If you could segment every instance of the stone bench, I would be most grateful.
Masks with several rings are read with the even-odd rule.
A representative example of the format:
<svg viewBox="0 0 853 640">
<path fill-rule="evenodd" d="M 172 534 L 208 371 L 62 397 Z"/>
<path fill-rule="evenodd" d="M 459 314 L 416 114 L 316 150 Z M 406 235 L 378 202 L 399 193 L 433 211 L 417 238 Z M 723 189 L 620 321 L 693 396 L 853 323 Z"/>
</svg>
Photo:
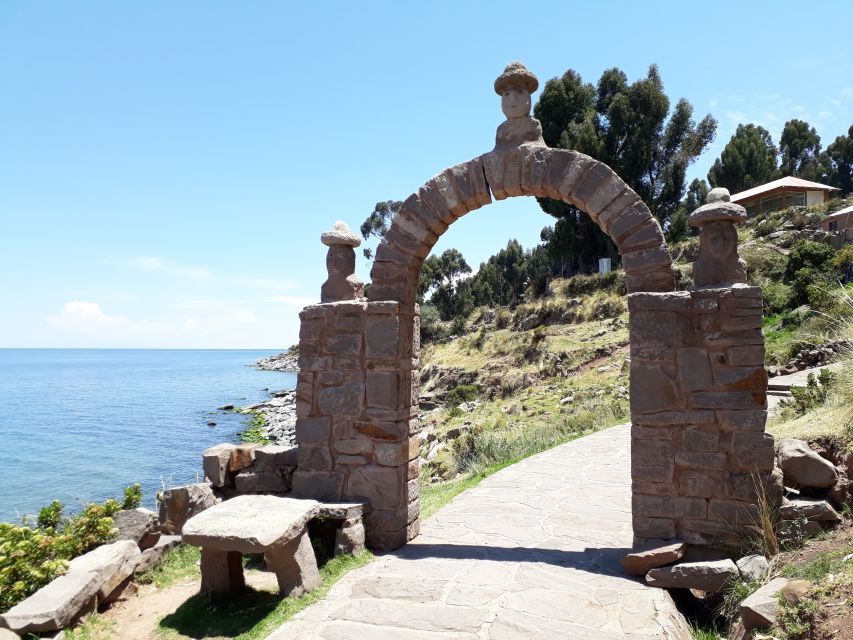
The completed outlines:
<svg viewBox="0 0 853 640">
<path fill-rule="evenodd" d="M 283 596 L 300 595 L 317 587 L 321 581 L 314 552 L 307 531 L 307 524 L 319 511 L 318 501 L 263 495 L 242 495 L 218 504 L 189 519 L 183 527 L 183 541 L 201 548 L 202 591 L 226 592 L 245 588 L 241 554 L 263 554 L 269 569 L 276 574 L 280 592 Z"/>
</svg>

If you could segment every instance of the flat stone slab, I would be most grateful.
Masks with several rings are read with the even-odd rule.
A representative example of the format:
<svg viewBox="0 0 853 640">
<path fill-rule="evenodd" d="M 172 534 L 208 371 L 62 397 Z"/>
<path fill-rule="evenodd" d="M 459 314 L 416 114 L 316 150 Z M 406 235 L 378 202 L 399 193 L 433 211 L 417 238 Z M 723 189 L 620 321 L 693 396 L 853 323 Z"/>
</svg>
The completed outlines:
<svg viewBox="0 0 853 640">
<path fill-rule="evenodd" d="M 321 519 L 344 520 L 363 517 L 365 504 L 357 502 L 341 502 L 337 503 L 323 502 L 319 504 L 316 517 Z"/>
<path fill-rule="evenodd" d="M 393 640 L 540 640 L 570 639 L 585 640 L 691 640 L 689 627 L 665 590 L 651 588 L 624 573 L 620 560 L 632 546 L 630 465 L 629 460 L 630 432 L 627 424 L 590 435 L 522 461 L 495 474 L 453 500 L 422 524 L 421 535 L 404 547 L 344 576 L 329 592 L 325 599 L 306 609 L 270 636 L 268 640 L 348 639 Z"/>
<path fill-rule="evenodd" d="M 37 633 L 60 630 L 69 625 L 77 619 L 80 611 L 87 607 L 95 598 L 102 581 L 100 576 L 94 572 L 78 572 L 68 573 L 55 579 L 29 597 L 0 616 L 0 626 L 8 628 L 20 634 Z"/>
<path fill-rule="evenodd" d="M 687 546 L 684 542 L 679 541 L 655 540 L 650 540 L 622 558 L 622 565 L 629 574 L 638 577 L 645 576 L 650 569 L 661 567 L 676 562 L 682 558 Z"/>
<path fill-rule="evenodd" d="M 740 605 L 740 612 L 742 621 L 746 630 L 772 626 L 776 621 L 779 610 L 778 595 L 791 580 L 787 578 L 780 577 L 772 580 L 747 597 Z"/>
<path fill-rule="evenodd" d="M 662 588 L 682 588 L 699 590 L 709 593 L 714 593 L 720 590 L 728 581 L 739 577 L 740 573 L 735 563 L 730 559 L 711 561 L 683 563 L 668 567 L 651 569 L 646 576 L 646 581 L 650 586 Z"/>
<path fill-rule="evenodd" d="M 220 503 L 189 519 L 183 527 L 183 542 L 205 548 L 244 553 L 263 553 L 273 546 L 285 544 L 303 532 L 307 523 L 317 512 L 319 504 L 316 500 L 306 500 L 265 495 L 243 495 Z"/>
</svg>

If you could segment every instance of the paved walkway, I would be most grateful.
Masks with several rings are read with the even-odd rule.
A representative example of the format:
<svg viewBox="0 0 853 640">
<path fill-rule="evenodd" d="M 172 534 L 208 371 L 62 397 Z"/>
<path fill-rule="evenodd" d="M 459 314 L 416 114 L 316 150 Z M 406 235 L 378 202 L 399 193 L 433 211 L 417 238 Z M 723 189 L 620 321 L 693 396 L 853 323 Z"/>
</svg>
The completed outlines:
<svg viewBox="0 0 853 640">
<path fill-rule="evenodd" d="M 504 469 L 458 497 L 423 523 L 421 536 L 404 547 L 344 576 L 321 603 L 311 606 L 275 632 L 268 640 L 428 640 L 449 639 L 510 640 L 572 640 L 665 639 L 690 640 L 690 632 L 666 591 L 650 588 L 624 575 L 618 561 L 632 542 L 630 511 L 629 427 L 625 425 L 587 436 Z"/>
</svg>

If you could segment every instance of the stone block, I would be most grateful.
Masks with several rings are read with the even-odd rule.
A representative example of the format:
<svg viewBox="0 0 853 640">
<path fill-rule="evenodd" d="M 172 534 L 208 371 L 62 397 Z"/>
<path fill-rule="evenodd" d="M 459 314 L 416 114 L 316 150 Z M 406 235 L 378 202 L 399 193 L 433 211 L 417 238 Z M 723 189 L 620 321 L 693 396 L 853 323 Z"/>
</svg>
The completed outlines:
<svg viewBox="0 0 853 640">
<path fill-rule="evenodd" d="M 676 534 L 675 524 L 673 518 L 656 518 L 634 515 L 632 518 L 634 536 L 640 539 L 670 539 L 675 538 Z"/>
<path fill-rule="evenodd" d="M 632 312 L 629 328 L 632 349 L 636 347 L 661 346 L 669 349 L 673 343 L 673 337 L 678 335 L 678 326 L 675 312 L 654 312 L 644 311 L 639 313 Z"/>
<path fill-rule="evenodd" d="M 740 605 L 740 614 L 744 627 L 748 631 L 757 628 L 771 627 L 776 624 L 779 611 L 779 595 L 783 587 L 791 580 L 787 578 L 775 578 L 748 596 Z"/>
<path fill-rule="evenodd" d="M 100 601 L 106 600 L 115 590 L 118 586 L 133 574 L 141 560 L 141 551 L 134 540 L 122 540 L 109 544 L 102 545 L 87 553 L 72 559 L 69 565 L 68 573 L 95 573 L 99 580 L 97 592 L 97 596 Z"/>
<path fill-rule="evenodd" d="M 717 451 L 719 444 L 719 434 L 715 431 L 705 431 L 693 428 L 688 428 L 682 432 L 682 448 L 691 451 Z"/>
<path fill-rule="evenodd" d="M 772 470 L 774 465 L 774 440 L 772 435 L 759 432 L 734 432 L 732 438 L 732 446 L 729 452 L 729 468 L 733 471 L 751 471 L 768 472 Z"/>
<path fill-rule="evenodd" d="M 619 248 L 621 252 L 627 253 L 661 246 L 665 240 L 659 224 L 654 218 L 650 218 L 631 232 L 629 236 L 622 242 Z"/>
<path fill-rule="evenodd" d="M 373 442 L 369 439 L 365 437 L 357 437 L 359 438 L 336 439 L 331 442 L 332 446 L 336 454 L 353 455 L 371 454 L 373 450 Z"/>
<path fill-rule="evenodd" d="M 360 416 L 364 407 L 365 385 L 358 383 L 350 383 L 337 387 L 320 388 L 318 404 L 320 411 L 326 415 L 339 416 L 351 416 L 355 417 Z"/>
<path fill-rule="evenodd" d="M 382 371 L 367 372 L 366 383 L 367 402 L 368 406 L 395 409 L 399 408 L 399 376 L 396 372 Z"/>
<path fill-rule="evenodd" d="M 785 439 L 780 441 L 778 448 L 778 463 L 784 474 L 786 482 L 790 482 L 800 486 L 824 489 L 833 487 L 838 479 L 838 472 L 832 463 L 820 456 L 810 448 L 805 441 L 794 439 Z"/>
<path fill-rule="evenodd" d="M 632 439 L 631 472 L 633 480 L 649 482 L 659 482 L 663 483 L 672 481 L 674 469 L 672 443 L 667 441 L 645 441 Z"/>
<path fill-rule="evenodd" d="M 19 634 L 42 633 L 63 629 L 78 620 L 80 616 L 96 602 L 98 589 L 102 582 L 100 576 L 94 572 L 76 571 L 58 577 L 12 608 L 0 615 L 0 626 L 7 628 Z"/>
<path fill-rule="evenodd" d="M 299 339 L 300 343 L 315 343 L 319 341 L 322 331 L 325 326 L 325 322 L 320 319 L 311 320 L 309 319 L 301 321 L 300 326 Z"/>
<path fill-rule="evenodd" d="M 574 186 L 570 195 L 573 201 L 597 222 L 598 212 L 602 207 L 592 211 L 586 203 L 594 198 L 597 203 L 601 200 L 612 201 L 624 188 L 624 184 L 607 165 L 601 162 L 595 162 L 590 168 Z"/>
<path fill-rule="evenodd" d="M 561 182 L 558 189 L 560 195 L 559 199 L 569 203 L 581 206 L 574 196 L 575 189 L 581 182 L 585 174 L 595 166 L 601 163 L 584 154 L 577 153 L 572 162 L 568 164 L 563 174 Z"/>
<path fill-rule="evenodd" d="M 724 431 L 764 431 L 767 419 L 767 410 L 740 410 L 738 411 L 717 411 L 717 415 L 720 422 L 720 428 Z"/>
<path fill-rule="evenodd" d="M 699 590 L 708 593 L 715 593 L 719 591 L 730 581 L 739 578 L 739 573 L 737 567 L 731 560 L 683 563 L 670 567 L 652 569 L 647 574 L 646 581 L 650 586 L 662 588 L 678 588 Z"/>
<path fill-rule="evenodd" d="M 640 494 L 652 496 L 673 496 L 677 495 L 677 491 L 676 486 L 669 482 L 651 482 L 632 480 L 632 494 Z"/>
<path fill-rule="evenodd" d="M 181 537 L 173 535 L 162 535 L 154 546 L 142 551 L 141 559 L 136 568 L 135 573 L 138 575 L 147 571 L 160 564 L 167 553 L 172 549 L 181 544 Z"/>
<path fill-rule="evenodd" d="M 696 348 L 684 348 L 678 350 L 679 381 L 682 388 L 688 391 L 708 390 L 713 386 L 710 363 L 706 349 Z"/>
<path fill-rule="evenodd" d="M 633 494 L 632 499 L 632 513 L 637 516 L 656 518 L 671 518 L 675 517 L 674 498 L 667 496 L 654 496 Z"/>
<path fill-rule="evenodd" d="M 718 497 L 721 491 L 722 477 L 721 473 L 708 470 L 701 471 L 690 469 L 681 469 L 677 476 L 677 484 L 678 490 L 681 495 L 707 498 Z"/>
<path fill-rule="evenodd" d="M 714 370 L 714 381 L 716 385 L 725 387 L 730 390 L 751 390 L 766 391 L 768 382 L 768 375 L 762 364 L 758 366 L 728 367 Z"/>
<path fill-rule="evenodd" d="M 637 364 L 631 366 L 630 388 L 630 399 L 632 412 L 647 413 L 677 409 L 684 404 L 674 382 L 664 371 L 660 365 L 651 365 Z"/>
<path fill-rule="evenodd" d="M 664 427 L 660 428 L 648 427 L 634 424 L 631 429 L 632 431 L 632 437 L 643 440 L 662 440 L 671 441 L 673 438 L 673 429 Z"/>
<path fill-rule="evenodd" d="M 348 500 L 368 501 L 373 509 L 395 510 L 403 506 L 405 502 L 406 488 L 405 482 L 398 467 L 387 467 L 376 465 L 366 465 L 352 469 L 348 479 L 346 489 L 346 496 Z"/>
<path fill-rule="evenodd" d="M 255 450 L 256 468 L 263 469 L 270 466 L 293 466 L 297 465 L 298 446 L 269 445 L 265 445 Z"/>
<path fill-rule="evenodd" d="M 401 208 L 398 212 L 393 221 L 392 225 L 398 225 L 400 229 L 404 231 L 418 242 L 433 245 L 436 241 L 438 236 L 423 219 L 414 215 L 407 209 Z"/>
<path fill-rule="evenodd" d="M 675 464 L 680 467 L 696 469 L 721 470 L 725 468 L 726 458 L 726 454 L 718 452 L 696 451 L 678 451 L 675 455 Z"/>
<path fill-rule="evenodd" d="M 620 219 L 626 210 L 642 204 L 641 200 L 633 190 L 626 186 L 617 197 L 603 208 L 599 210 L 598 217 L 598 223 L 609 236 L 611 227 L 615 221 Z M 641 220 L 635 227 L 642 223 Z"/>
<path fill-rule="evenodd" d="M 758 345 L 748 345 L 746 346 L 735 347 L 729 348 L 726 352 L 726 359 L 728 364 L 732 366 L 763 366 L 765 359 L 765 347 Z"/>
<path fill-rule="evenodd" d="M 671 266 L 672 261 L 665 244 L 662 244 L 657 247 L 622 253 L 622 263 L 626 273 L 651 270 L 660 267 L 667 266 Z"/>
<path fill-rule="evenodd" d="M 331 420 L 327 417 L 298 417 L 295 427 L 295 438 L 297 443 L 302 444 L 329 444 L 331 428 Z"/>
<path fill-rule="evenodd" d="M 130 540 L 137 544 L 142 551 L 156 544 L 160 537 L 158 517 L 154 512 L 144 508 L 121 510 L 113 516 L 113 526 L 118 530 L 112 541 Z"/>
<path fill-rule="evenodd" d="M 634 424 L 651 425 L 668 425 L 677 426 L 691 424 L 713 424 L 716 420 L 715 412 L 707 410 L 684 410 L 680 411 L 668 411 L 632 416 Z"/>
<path fill-rule="evenodd" d="M 310 498 L 318 500 L 341 500 L 343 493 L 343 484 L 344 478 L 341 473 L 329 471 L 310 471 L 298 468 L 293 474 L 291 496 L 298 498 Z"/>
<path fill-rule="evenodd" d="M 200 561 L 201 577 L 200 591 L 205 592 L 215 592 L 220 593 L 239 592 L 245 589 L 245 582 L 241 554 L 237 552 L 208 548 L 202 548 Z"/>
<path fill-rule="evenodd" d="M 393 358 L 399 356 L 400 318 L 393 316 L 368 317 L 365 324 L 366 354 L 368 358 Z"/>
<path fill-rule="evenodd" d="M 417 457 L 419 440 L 417 437 L 410 437 L 405 440 L 398 442 L 376 442 L 374 448 L 374 459 L 377 464 L 383 466 L 396 467 L 401 465 L 405 465 L 411 460 Z"/>
<path fill-rule="evenodd" d="M 731 527 L 743 526 L 756 524 L 758 520 L 758 509 L 754 504 L 735 500 L 717 499 L 712 499 L 709 501 L 708 512 L 709 519 L 716 520 L 725 524 Z"/>
<path fill-rule="evenodd" d="M 298 469 L 322 471 L 332 469 L 332 455 L 328 444 L 316 444 L 300 443 L 298 451 Z"/>
<path fill-rule="evenodd" d="M 231 449 L 228 464 L 228 471 L 235 473 L 254 464 L 255 460 L 255 450 L 261 445 L 255 444 L 246 444 L 244 445 L 234 445 Z"/>
<path fill-rule="evenodd" d="M 632 315 L 632 322 L 634 314 L 644 311 L 666 311 L 683 312 L 690 309 L 692 302 L 689 292 L 683 291 L 675 291 L 671 292 L 660 292 L 656 293 L 642 292 L 632 293 L 628 295 L 628 302 L 629 310 Z"/>
<path fill-rule="evenodd" d="M 607 222 L 607 232 L 619 248 L 623 241 L 641 225 L 647 221 L 652 217 L 647 206 L 640 199 L 623 208 L 620 213 Z"/>
<path fill-rule="evenodd" d="M 323 371 L 318 373 L 317 378 L 318 382 L 321 387 L 338 386 L 342 385 L 344 382 L 344 373 L 340 371 L 334 370 L 332 371 Z"/>
<path fill-rule="evenodd" d="M 334 555 L 336 556 L 344 554 L 358 555 L 364 550 L 365 538 L 365 530 L 360 518 L 355 524 L 343 527 L 336 532 L 335 538 Z"/>
<path fill-rule="evenodd" d="M 686 545 L 680 541 L 656 540 L 649 540 L 621 559 L 621 564 L 630 575 L 643 577 L 651 569 L 674 563 L 682 558 L 686 549 Z"/>
<path fill-rule="evenodd" d="M 766 394 L 761 392 L 741 391 L 716 391 L 714 392 L 698 392 L 692 395 L 693 404 L 696 408 L 705 409 L 764 409 L 766 406 Z"/>
<path fill-rule="evenodd" d="M 168 489 L 160 494 L 159 503 L 159 517 L 160 529 L 163 534 L 176 535 L 181 533 L 184 525 L 188 519 L 213 506 L 216 502 L 211 485 L 204 483 L 199 483 Z"/>
<path fill-rule="evenodd" d="M 235 476 L 235 488 L 241 493 L 284 493 L 289 491 L 291 487 L 291 479 L 293 472 L 293 467 L 275 466 L 270 466 L 259 470 L 243 470 Z"/>
<path fill-rule="evenodd" d="M 396 421 L 385 421 L 355 422 L 353 427 L 355 431 L 376 441 L 398 442 L 408 438 L 410 429 L 408 421 Z"/>
</svg>

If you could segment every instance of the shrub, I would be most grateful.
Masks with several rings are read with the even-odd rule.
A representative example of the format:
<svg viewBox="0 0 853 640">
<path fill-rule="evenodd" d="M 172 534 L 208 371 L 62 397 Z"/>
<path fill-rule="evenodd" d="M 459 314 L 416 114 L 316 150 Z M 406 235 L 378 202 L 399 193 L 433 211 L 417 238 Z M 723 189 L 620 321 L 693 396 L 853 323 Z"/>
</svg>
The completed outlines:
<svg viewBox="0 0 853 640">
<path fill-rule="evenodd" d="M 789 255 L 788 262 L 785 272 L 785 279 L 790 282 L 797 277 L 800 271 L 805 268 L 824 273 L 827 267 L 834 256 L 834 250 L 828 245 L 806 240 L 796 242 Z"/>
<path fill-rule="evenodd" d="M 42 508 L 39 512 L 37 520 L 37 527 L 44 529 L 55 529 L 60 523 L 64 506 L 60 501 L 54 500 L 47 506 Z"/>
<path fill-rule="evenodd" d="M 447 404 L 453 407 L 457 407 L 464 402 L 469 402 L 475 400 L 479 394 L 479 388 L 475 385 L 460 385 L 448 392 L 446 400 Z"/>
<path fill-rule="evenodd" d="M 135 509 L 140 506 L 142 498 L 142 491 L 141 486 L 139 483 L 129 486 L 124 489 L 124 499 L 121 506 L 123 510 Z"/>
<path fill-rule="evenodd" d="M 433 304 L 425 304 L 421 306 L 420 315 L 420 332 L 421 342 L 424 344 L 437 341 L 446 336 L 440 317 L 438 309 Z"/>
<path fill-rule="evenodd" d="M 809 373 L 806 387 L 791 386 L 792 400 L 781 400 L 784 413 L 798 417 L 804 415 L 809 411 L 826 403 L 827 397 L 835 382 L 836 377 L 829 369 L 821 369 L 817 379 L 813 373 Z"/>
<path fill-rule="evenodd" d="M 565 284 L 565 295 L 570 296 L 577 296 L 589 294 L 598 291 L 608 291 L 624 295 L 627 291 L 625 276 L 623 271 L 619 270 L 608 273 L 602 276 L 597 274 L 579 274 L 568 279 Z"/>
<path fill-rule="evenodd" d="M 509 325 L 512 318 L 511 314 L 508 310 L 504 309 L 500 309 L 496 312 L 495 321 L 495 325 L 497 329 L 506 329 Z"/>
<path fill-rule="evenodd" d="M 758 223 L 755 228 L 755 235 L 758 237 L 765 237 L 777 230 L 776 225 L 772 221 L 765 219 Z"/>
</svg>

